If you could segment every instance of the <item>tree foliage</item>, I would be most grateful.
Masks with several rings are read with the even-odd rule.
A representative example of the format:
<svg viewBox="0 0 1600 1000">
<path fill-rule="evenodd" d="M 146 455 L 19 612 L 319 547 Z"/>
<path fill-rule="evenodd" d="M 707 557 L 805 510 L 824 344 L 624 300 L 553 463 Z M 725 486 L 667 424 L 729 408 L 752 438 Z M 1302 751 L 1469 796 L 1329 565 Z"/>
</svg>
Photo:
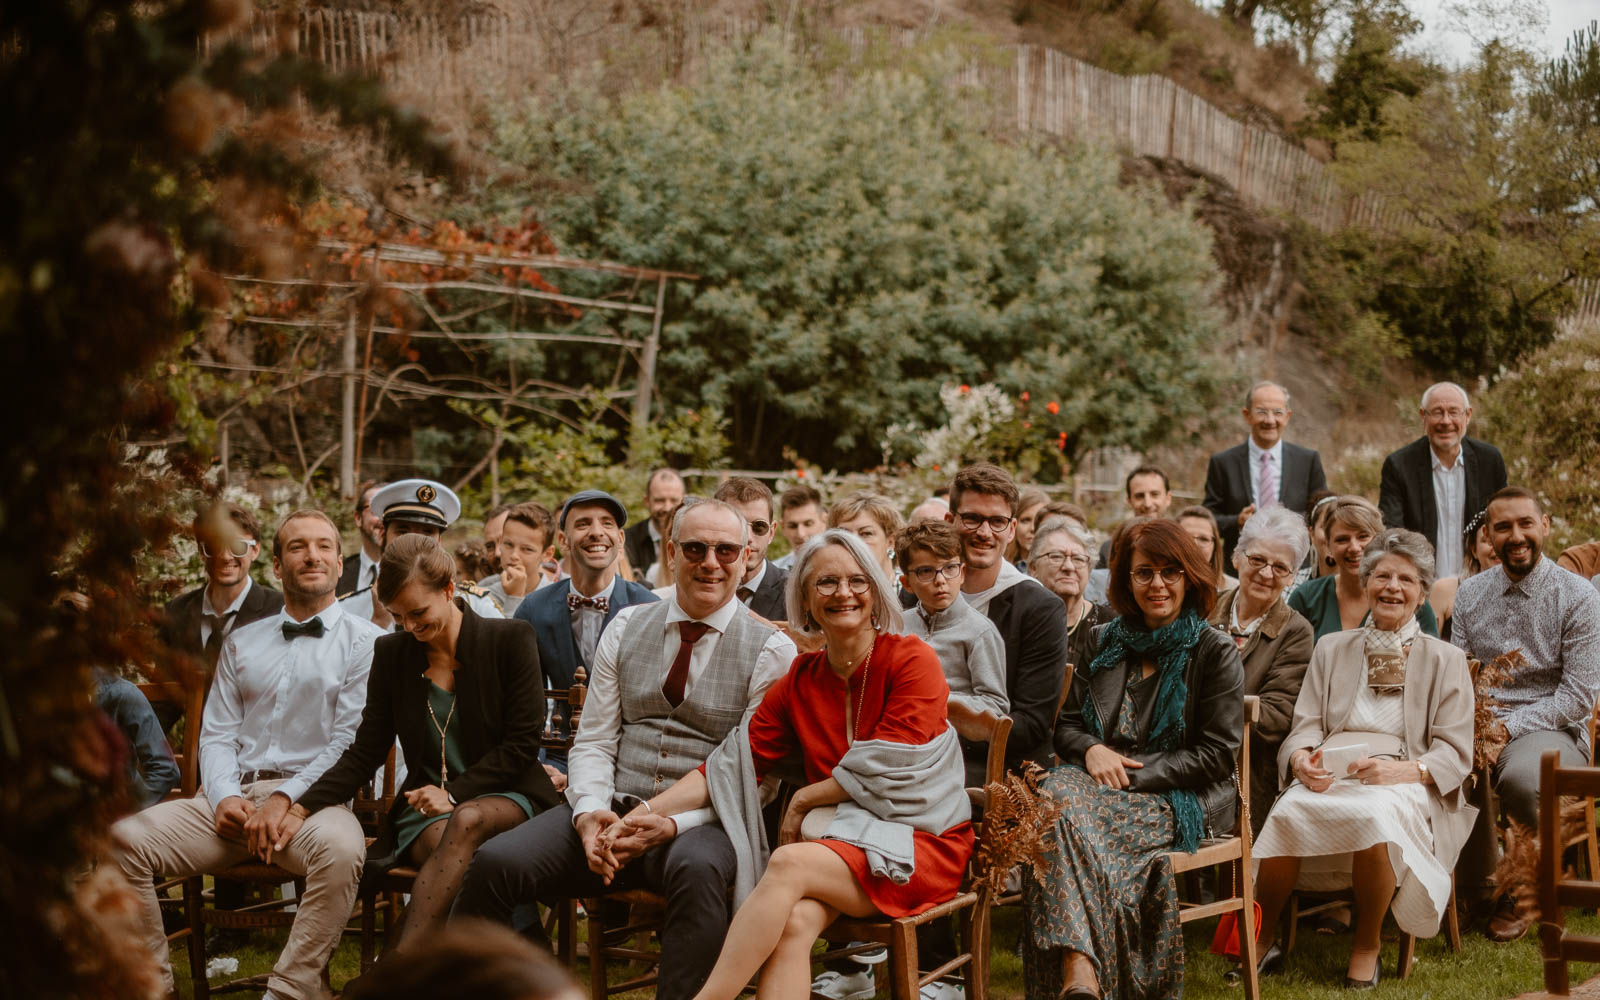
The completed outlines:
<svg viewBox="0 0 1600 1000">
<path fill-rule="evenodd" d="M 567 252 L 698 273 L 701 279 L 670 299 L 660 367 L 662 397 L 669 406 L 708 404 L 726 411 L 737 459 L 757 463 L 778 462 L 785 442 L 826 464 L 871 465 L 891 421 L 937 419 L 941 383 L 997 381 L 1008 391 L 1061 400 L 1071 417 L 1068 454 L 1108 444 L 1144 448 L 1182 435 L 1206 410 L 1223 380 L 1210 358 L 1219 323 L 1208 303 L 1212 268 L 1206 231 L 1158 198 L 1118 187 L 1117 160 L 1105 150 L 1002 143 L 982 133 L 974 109 L 943 74 L 878 69 L 853 79 L 815 74 L 775 44 L 762 41 L 716 64 L 697 86 L 570 108 L 533 108 L 500 124 L 498 152 L 511 161 L 538 163 L 562 181 L 543 194 L 538 210 Z"/>
<path fill-rule="evenodd" d="M 291 135 L 299 104 L 442 164 L 420 118 L 394 111 L 374 82 L 338 81 L 291 56 L 249 52 L 219 38 L 203 50 L 202 35 L 236 21 L 250 5 L 226 0 L 5 4 L 0 10 L 0 82 L 7 97 L 0 119 L 7 155 L 0 171 L 0 364 L 9 375 L 14 428 L 0 445 L 0 552 L 0 618 L 9 640 L 0 675 L 0 877 L 7 959 L 0 966 L 0 996 L 124 997 L 149 991 L 151 957 L 115 923 L 126 907 L 102 881 L 76 881 L 101 851 L 107 822 L 124 804 L 118 749 L 90 708 L 91 665 L 169 667 L 160 651 L 139 641 L 150 611 L 140 602 L 135 556 L 148 539 L 170 536 L 172 525 L 149 500 L 195 472 L 195 456 L 173 453 L 174 467 L 163 477 L 142 477 L 122 461 L 129 442 L 168 438 L 181 405 L 172 388 L 181 370 L 159 365 L 216 297 L 206 267 L 280 266 L 292 256 L 291 231 L 268 232 L 268 219 L 293 220 L 292 199 L 313 189 L 317 170 L 298 156 Z M 63 588 L 81 589 L 92 599 L 86 617 L 64 611 L 55 598 Z"/>
</svg>

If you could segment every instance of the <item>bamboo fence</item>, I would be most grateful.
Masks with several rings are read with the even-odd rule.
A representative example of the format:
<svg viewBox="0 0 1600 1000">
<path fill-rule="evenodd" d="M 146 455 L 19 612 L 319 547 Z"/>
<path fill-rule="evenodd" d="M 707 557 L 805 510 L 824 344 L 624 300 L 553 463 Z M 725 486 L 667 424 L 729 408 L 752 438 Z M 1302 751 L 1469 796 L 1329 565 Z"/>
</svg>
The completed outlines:
<svg viewBox="0 0 1600 1000">
<path fill-rule="evenodd" d="M 959 80 L 988 94 L 1000 125 L 1054 135 L 1097 138 L 1137 155 L 1176 159 L 1225 183 L 1256 209 L 1296 216 L 1329 233 L 1350 225 L 1386 231 L 1404 226 L 1405 210 L 1375 193 L 1342 191 L 1326 164 L 1275 133 L 1234 118 L 1164 76 L 1121 76 L 1046 47 L 1019 44 L 1000 51 L 1005 59 L 971 61 Z M 756 19 L 691 16 L 649 33 L 603 25 L 583 30 L 570 21 L 566 32 L 505 14 L 473 14 L 454 19 L 314 8 L 302 10 L 286 24 L 259 21 L 248 30 L 257 45 L 285 44 L 337 71 L 377 74 L 414 93 L 436 99 L 487 92 L 550 75 L 564 76 L 577 65 L 599 66 L 612 81 L 690 81 L 708 56 L 778 27 Z M 852 61 L 862 59 L 876 38 L 904 48 L 918 41 L 915 31 L 868 32 L 858 27 L 840 29 L 835 35 Z M 1579 282 L 1575 310 L 1562 321 L 1567 331 L 1600 324 L 1600 280 Z"/>
</svg>

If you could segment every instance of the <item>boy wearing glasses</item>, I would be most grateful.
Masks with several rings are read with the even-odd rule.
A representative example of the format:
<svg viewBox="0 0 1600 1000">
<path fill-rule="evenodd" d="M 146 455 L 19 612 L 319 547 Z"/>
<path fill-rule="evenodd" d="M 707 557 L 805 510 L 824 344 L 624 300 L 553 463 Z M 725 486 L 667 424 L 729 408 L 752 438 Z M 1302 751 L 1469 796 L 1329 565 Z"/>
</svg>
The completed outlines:
<svg viewBox="0 0 1600 1000">
<path fill-rule="evenodd" d="M 767 559 L 766 555 L 776 533 L 772 492 L 764 483 L 749 477 L 731 477 L 720 485 L 713 495 L 713 499 L 729 504 L 743 516 L 749 529 L 750 538 L 744 573 L 737 590 L 737 598 L 757 615 L 769 621 L 780 622 L 786 618 L 785 599 L 786 571 Z"/>
<path fill-rule="evenodd" d="M 980 711 L 1008 714 L 1009 701 L 1005 688 L 1005 648 L 997 628 L 986 618 L 959 597 L 965 573 L 958 529 L 944 521 L 923 521 L 906 528 L 897 538 L 896 557 L 902 572 L 900 582 L 918 601 L 906 614 L 906 632 L 922 639 L 937 653 L 950 689 L 949 700 Z M 974 786 L 982 783 L 984 759 L 967 758 L 967 783 Z"/>
<path fill-rule="evenodd" d="M 207 583 L 168 602 L 162 636 L 170 647 L 196 657 L 203 664 L 208 685 L 225 637 L 239 627 L 276 614 L 285 606 L 281 592 L 252 581 L 248 571 L 259 552 L 260 528 L 255 516 L 236 503 L 222 502 L 196 513 L 192 528 L 203 562 Z M 163 725 L 170 725 L 173 719 L 162 719 Z"/>
</svg>

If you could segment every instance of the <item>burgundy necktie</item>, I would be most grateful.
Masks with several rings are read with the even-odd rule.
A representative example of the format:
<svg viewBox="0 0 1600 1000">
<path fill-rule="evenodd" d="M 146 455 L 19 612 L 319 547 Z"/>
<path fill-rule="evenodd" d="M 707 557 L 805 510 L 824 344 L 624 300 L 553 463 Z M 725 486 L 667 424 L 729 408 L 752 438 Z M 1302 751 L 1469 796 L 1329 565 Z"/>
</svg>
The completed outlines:
<svg viewBox="0 0 1600 1000">
<path fill-rule="evenodd" d="M 665 697 L 674 708 L 678 707 L 684 699 L 690 663 L 693 647 L 711 627 L 703 622 L 691 621 L 680 621 L 678 625 L 680 636 L 680 646 L 671 666 L 662 690 Z"/>
</svg>

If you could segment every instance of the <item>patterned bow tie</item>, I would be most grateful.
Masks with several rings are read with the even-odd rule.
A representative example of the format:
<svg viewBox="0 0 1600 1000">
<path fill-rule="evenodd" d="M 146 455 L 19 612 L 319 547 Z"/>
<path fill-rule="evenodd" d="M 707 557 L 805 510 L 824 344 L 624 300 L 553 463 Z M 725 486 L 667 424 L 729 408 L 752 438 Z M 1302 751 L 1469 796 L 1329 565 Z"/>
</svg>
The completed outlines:
<svg viewBox="0 0 1600 1000">
<path fill-rule="evenodd" d="M 282 624 L 282 631 L 285 639 L 292 640 L 300 636 L 308 636 L 314 638 L 322 638 L 325 631 L 324 625 L 320 617 L 315 617 L 303 623 L 297 623 L 286 621 Z"/>
<path fill-rule="evenodd" d="M 574 611 L 580 608 L 588 607 L 596 609 L 603 615 L 609 613 L 609 598 L 605 595 L 594 597 L 584 597 L 574 592 L 569 592 L 567 600 L 569 611 Z"/>
</svg>

